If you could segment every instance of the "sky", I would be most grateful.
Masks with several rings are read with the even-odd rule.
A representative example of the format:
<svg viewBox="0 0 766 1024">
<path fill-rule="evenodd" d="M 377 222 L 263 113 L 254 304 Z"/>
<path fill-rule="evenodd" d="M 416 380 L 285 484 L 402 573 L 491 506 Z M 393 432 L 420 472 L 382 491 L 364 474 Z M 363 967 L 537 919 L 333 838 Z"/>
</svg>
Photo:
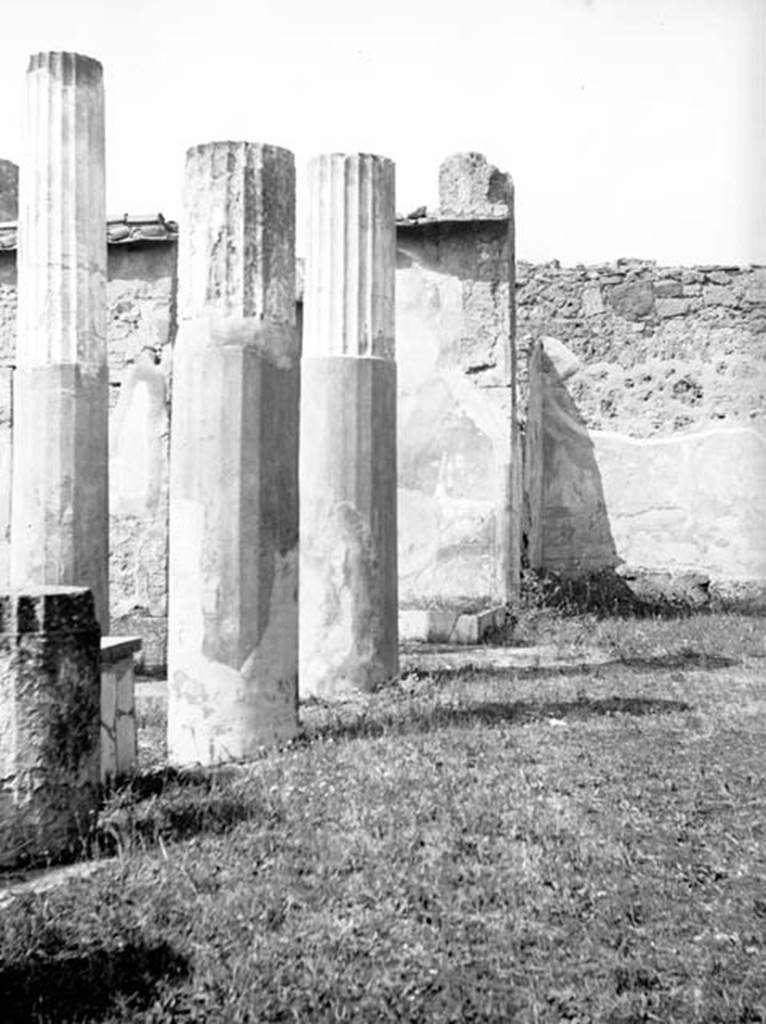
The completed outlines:
<svg viewBox="0 0 766 1024">
<path fill-rule="evenodd" d="M 627 257 L 653 259 L 661 264 L 766 263 L 766 0 L 380 0 L 107 0 L 3 0 L 0 45 L 0 157 L 20 160 L 22 98 L 27 57 L 40 50 L 73 50 L 101 60 L 105 75 L 107 130 L 107 206 L 110 215 L 156 213 L 179 219 L 185 149 L 221 138 L 278 144 L 294 151 L 298 176 L 298 249 L 302 249 L 306 161 L 318 152 L 374 152 L 393 158 L 397 166 L 397 208 L 403 215 L 420 206 L 436 207 L 439 162 L 458 150 L 480 151 L 515 180 L 518 259 L 592 264 Z"/>
</svg>

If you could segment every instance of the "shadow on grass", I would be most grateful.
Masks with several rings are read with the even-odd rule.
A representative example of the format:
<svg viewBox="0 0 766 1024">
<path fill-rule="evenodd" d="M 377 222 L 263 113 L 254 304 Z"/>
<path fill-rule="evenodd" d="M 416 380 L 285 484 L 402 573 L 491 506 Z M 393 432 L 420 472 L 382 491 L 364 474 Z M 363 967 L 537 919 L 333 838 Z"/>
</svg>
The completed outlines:
<svg viewBox="0 0 766 1024">
<path fill-rule="evenodd" d="M 112 855 L 130 848 L 150 848 L 165 840 L 176 841 L 190 838 L 201 833 L 222 835 L 230 831 L 241 823 L 255 819 L 277 825 L 281 812 L 273 802 L 269 802 L 257 790 L 233 791 L 227 783 L 237 778 L 237 765 L 210 769 L 203 768 L 180 771 L 168 768 L 139 775 L 117 793 L 100 814 L 92 846 L 101 856 Z"/>
<path fill-rule="evenodd" d="M 156 996 L 161 983 L 181 979 L 189 973 L 189 962 L 164 942 L 154 945 L 130 945 L 118 950 L 97 949 L 84 954 L 65 952 L 52 953 L 20 962 L 0 964 L 0 995 L 2 1020 L 8 1024 L 83 1022 L 100 1021 L 119 1005 L 128 1005 L 132 1014 L 137 1014 L 148 1006 Z"/>
<path fill-rule="evenodd" d="M 668 699 L 611 697 L 598 699 L 586 699 L 571 701 L 549 701 L 483 702 L 469 707 L 454 707 L 447 704 L 432 707 L 426 712 L 403 704 L 398 715 L 395 708 L 383 714 L 377 712 L 373 718 L 363 712 L 355 719 L 324 723 L 310 730 L 309 738 L 313 740 L 371 738 L 387 735 L 401 735 L 432 732 L 437 729 L 506 724 L 523 725 L 551 720 L 558 721 L 570 720 L 583 721 L 593 717 L 616 715 L 646 716 L 691 711 L 692 706 L 682 701 Z"/>
<path fill-rule="evenodd" d="M 650 671 L 660 669 L 701 669 L 710 671 L 737 666 L 741 664 L 741 659 L 718 655 L 714 655 L 687 649 L 679 652 L 649 657 L 620 657 L 617 664 L 636 669 Z"/>
<path fill-rule="evenodd" d="M 585 675 L 621 667 L 646 672 L 683 669 L 713 671 L 742 665 L 741 659 L 688 650 L 653 656 L 619 656 L 607 661 L 587 660 L 566 663 L 516 666 L 491 663 L 491 654 L 487 661 L 471 660 L 471 649 L 465 649 L 465 661 L 460 664 L 429 665 L 426 661 L 420 666 L 414 658 L 403 673 L 404 677 L 413 674 L 428 674 L 436 678 L 453 679 L 462 675 L 473 675 L 478 673 L 489 678 L 508 678 L 518 680 L 568 676 Z M 433 649 L 434 654 L 447 653 L 452 656 L 461 653 L 452 648 Z M 499 648 L 498 657 L 502 656 Z"/>
</svg>

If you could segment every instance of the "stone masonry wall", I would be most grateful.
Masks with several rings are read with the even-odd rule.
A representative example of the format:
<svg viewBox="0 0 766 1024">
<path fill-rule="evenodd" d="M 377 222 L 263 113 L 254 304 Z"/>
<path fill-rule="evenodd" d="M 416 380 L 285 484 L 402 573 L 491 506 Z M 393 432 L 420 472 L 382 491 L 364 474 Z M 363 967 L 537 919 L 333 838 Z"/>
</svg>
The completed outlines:
<svg viewBox="0 0 766 1024">
<path fill-rule="evenodd" d="M 707 574 L 717 589 L 734 596 L 766 592 L 766 267 L 663 268 L 641 261 L 622 261 L 598 268 L 519 265 L 517 298 L 520 347 L 534 358 L 522 360 L 522 387 L 529 395 L 527 479 L 535 478 L 528 464 L 535 462 L 542 477 L 527 517 L 527 546 L 531 564 L 574 575 L 608 566 L 656 571 L 695 571 Z"/>
<path fill-rule="evenodd" d="M 648 437 L 713 423 L 753 424 L 766 422 L 766 267 L 732 267 L 666 268 L 647 261 L 622 260 L 613 265 L 561 268 L 556 262 L 537 266 L 522 262 L 517 265 L 517 336 L 520 353 L 520 384 L 524 387 L 530 343 L 550 335 L 562 341 L 580 361 L 568 384 L 569 393 L 588 428 L 623 432 L 634 437 Z"/>
</svg>

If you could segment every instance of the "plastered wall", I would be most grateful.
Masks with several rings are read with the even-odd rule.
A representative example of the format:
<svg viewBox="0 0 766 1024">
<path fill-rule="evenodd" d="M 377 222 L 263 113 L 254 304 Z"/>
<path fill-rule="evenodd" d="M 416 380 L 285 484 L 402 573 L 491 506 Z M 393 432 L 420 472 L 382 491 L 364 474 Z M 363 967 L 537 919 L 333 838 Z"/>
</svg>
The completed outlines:
<svg viewBox="0 0 766 1024">
<path fill-rule="evenodd" d="M 512 375 L 507 222 L 462 223 L 449 221 L 401 227 L 398 233 L 397 312 L 399 535 L 399 574 L 400 606 L 496 604 L 506 599 L 508 567 L 503 549 L 509 544 L 507 507 L 512 439 Z"/>
<path fill-rule="evenodd" d="M 518 308 L 519 336 L 525 355 L 522 382 L 529 413 L 526 429 L 527 525 L 525 536 L 529 563 L 572 575 L 610 566 L 705 573 L 717 589 L 732 596 L 766 592 L 766 268 L 660 268 L 651 263 L 623 261 L 617 265 L 591 268 L 519 267 Z"/>
</svg>

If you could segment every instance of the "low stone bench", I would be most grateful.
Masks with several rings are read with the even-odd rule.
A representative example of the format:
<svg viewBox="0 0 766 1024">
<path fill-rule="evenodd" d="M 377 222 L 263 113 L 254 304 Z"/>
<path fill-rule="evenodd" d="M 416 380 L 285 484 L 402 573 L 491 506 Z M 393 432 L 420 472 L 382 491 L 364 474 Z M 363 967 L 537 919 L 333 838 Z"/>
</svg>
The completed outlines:
<svg viewBox="0 0 766 1024">
<path fill-rule="evenodd" d="M 134 694 L 135 689 L 134 654 L 141 649 L 142 642 L 139 637 L 106 636 L 101 638 L 101 782 L 108 785 L 128 775 L 135 769 L 137 757 L 137 745 Z"/>
</svg>

